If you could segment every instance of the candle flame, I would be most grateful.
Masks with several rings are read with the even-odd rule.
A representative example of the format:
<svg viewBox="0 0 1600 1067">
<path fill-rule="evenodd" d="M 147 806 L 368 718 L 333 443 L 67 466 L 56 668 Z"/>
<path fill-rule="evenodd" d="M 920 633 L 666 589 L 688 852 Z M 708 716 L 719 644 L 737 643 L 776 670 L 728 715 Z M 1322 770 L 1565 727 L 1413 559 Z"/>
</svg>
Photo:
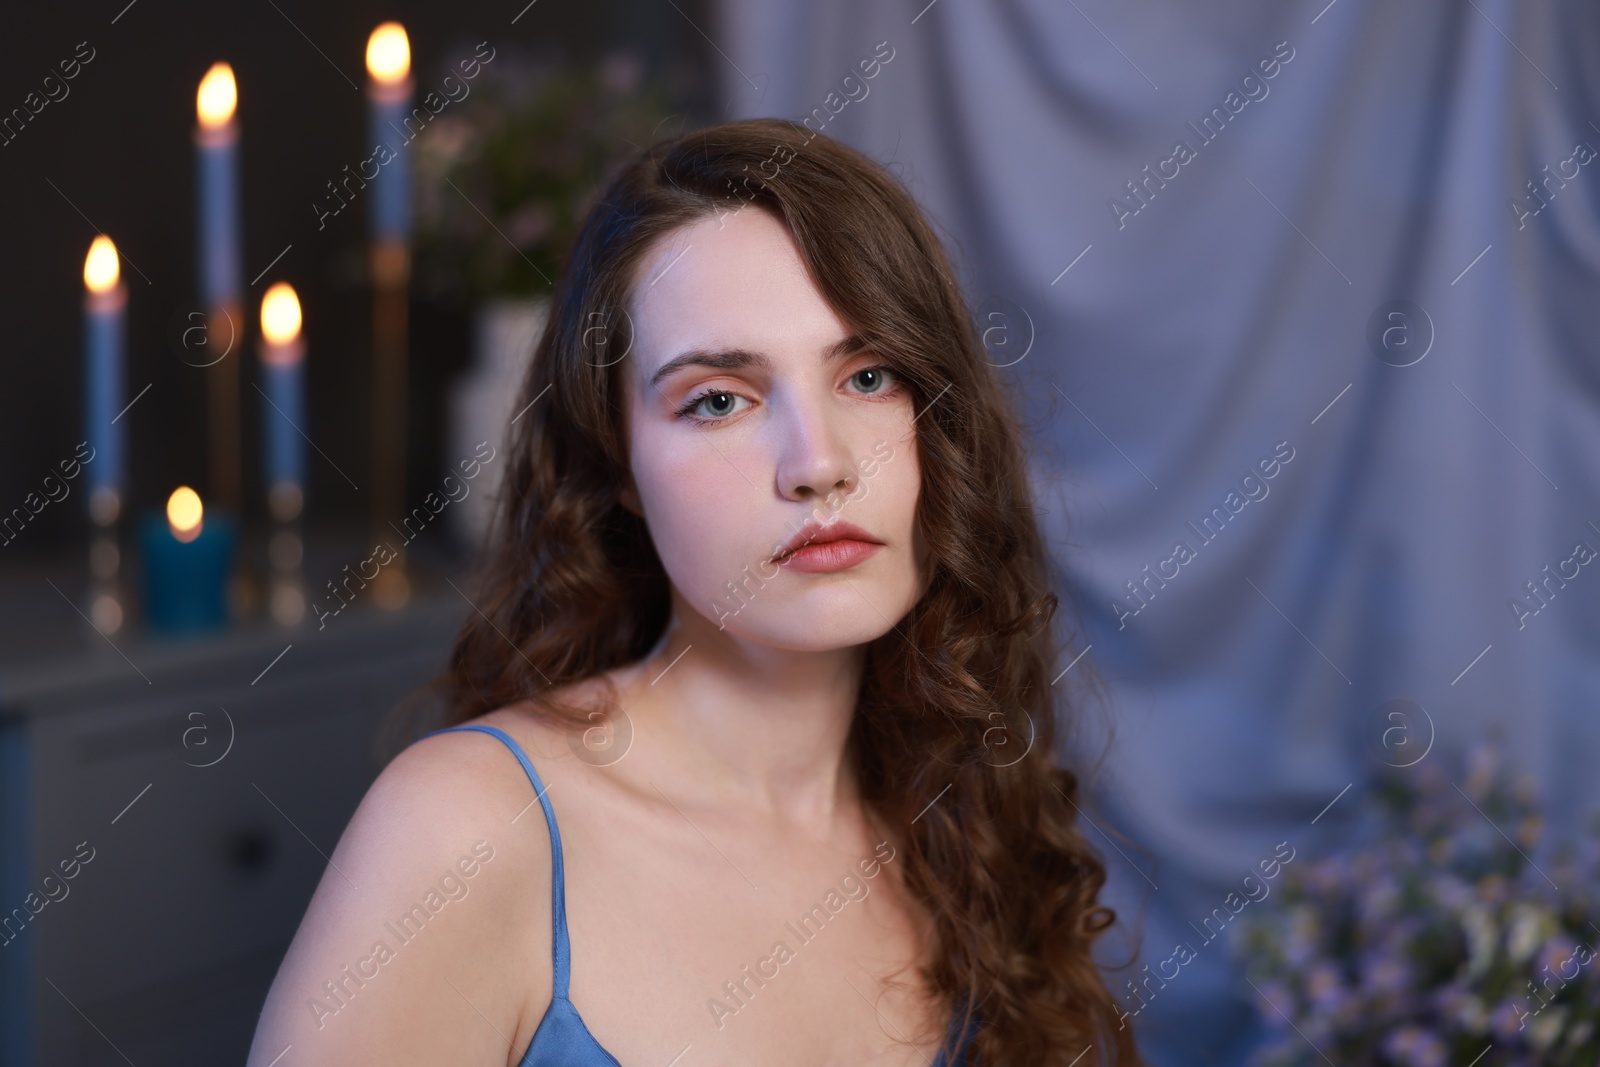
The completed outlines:
<svg viewBox="0 0 1600 1067">
<path fill-rule="evenodd" d="M 108 236 L 100 235 L 93 240 L 85 262 L 84 271 L 85 284 L 92 293 L 102 293 L 110 291 L 117 285 L 120 272 L 118 255 L 114 244 Z"/>
<path fill-rule="evenodd" d="M 366 53 L 366 61 L 369 74 L 377 81 L 386 85 L 398 84 L 408 76 L 410 64 L 410 49 L 406 31 L 400 23 L 391 21 L 379 25 L 370 35 Z"/>
<path fill-rule="evenodd" d="M 230 64 L 219 62 L 213 64 L 201 81 L 197 95 L 197 111 L 201 126 L 206 129 L 216 129 L 226 125 L 232 119 L 237 103 L 237 87 Z"/>
<path fill-rule="evenodd" d="M 199 534 L 202 525 L 203 507 L 198 495 L 191 487 L 181 486 L 170 495 L 166 508 L 167 517 L 173 533 L 181 543 L 194 540 Z"/>
<path fill-rule="evenodd" d="M 284 344 L 294 341 L 299 334 L 302 323 L 301 307 L 294 289 L 287 282 L 278 282 L 271 286 L 263 297 L 261 308 L 261 326 L 263 335 L 271 344 Z"/>
</svg>

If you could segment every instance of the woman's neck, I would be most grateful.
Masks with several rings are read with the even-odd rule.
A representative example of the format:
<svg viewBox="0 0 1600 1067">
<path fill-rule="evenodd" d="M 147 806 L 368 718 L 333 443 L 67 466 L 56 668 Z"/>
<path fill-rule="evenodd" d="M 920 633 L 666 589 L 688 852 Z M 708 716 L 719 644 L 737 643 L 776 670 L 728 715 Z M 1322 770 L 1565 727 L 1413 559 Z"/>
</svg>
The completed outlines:
<svg viewBox="0 0 1600 1067">
<path fill-rule="evenodd" d="M 844 754 L 856 708 L 865 656 L 863 647 L 821 651 L 789 651 L 741 639 L 675 604 L 672 618 L 655 647 L 641 661 L 612 673 L 631 723 L 636 769 L 648 776 L 663 775 L 708 803 L 734 804 L 750 813 L 821 828 L 843 808 L 859 809 L 856 781 Z"/>
</svg>

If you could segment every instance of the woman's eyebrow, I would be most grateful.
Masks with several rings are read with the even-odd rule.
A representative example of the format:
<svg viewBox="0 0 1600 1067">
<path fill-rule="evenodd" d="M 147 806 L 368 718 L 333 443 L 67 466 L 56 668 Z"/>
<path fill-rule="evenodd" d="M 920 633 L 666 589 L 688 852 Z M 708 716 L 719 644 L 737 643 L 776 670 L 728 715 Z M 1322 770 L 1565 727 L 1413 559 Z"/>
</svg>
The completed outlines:
<svg viewBox="0 0 1600 1067">
<path fill-rule="evenodd" d="M 740 369 L 753 366 L 768 371 L 773 366 L 770 358 L 763 353 L 742 348 L 708 349 L 696 348 L 687 351 L 666 361 L 651 376 L 649 383 L 653 388 L 673 373 L 685 366 L 698 365 L 721 369 Z M 850 334 L 822 351 L 824 362 L 834 362 L 848 357 L 865 348 L 867 343 L 858 335 Z"/>
</svg>

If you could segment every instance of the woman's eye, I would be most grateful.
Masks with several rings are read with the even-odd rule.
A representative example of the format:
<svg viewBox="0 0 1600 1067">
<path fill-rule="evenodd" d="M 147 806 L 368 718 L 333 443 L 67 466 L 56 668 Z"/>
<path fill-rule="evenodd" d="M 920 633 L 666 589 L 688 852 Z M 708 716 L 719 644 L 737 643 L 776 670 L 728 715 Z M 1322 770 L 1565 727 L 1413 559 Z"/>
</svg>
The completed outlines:
<svg viewBox="0 0 1600 1067">
<path fill-rule="evenodd" d="M 699 395 L 688 401 L 678 412 L 680 416 L 692 422 L 704 423 L 717 421 L 734 413 L 737 401 L 743 398 L 727 391 L 710 391 Z"/>
<path fill-rule="evenodd" d="M 863 369 L 851 377 L 866 391 L 870 393 L 880 393 L 887 392 L 894 380 L 893 373 L 887 367 L 876 366 Z"/>
</svg>

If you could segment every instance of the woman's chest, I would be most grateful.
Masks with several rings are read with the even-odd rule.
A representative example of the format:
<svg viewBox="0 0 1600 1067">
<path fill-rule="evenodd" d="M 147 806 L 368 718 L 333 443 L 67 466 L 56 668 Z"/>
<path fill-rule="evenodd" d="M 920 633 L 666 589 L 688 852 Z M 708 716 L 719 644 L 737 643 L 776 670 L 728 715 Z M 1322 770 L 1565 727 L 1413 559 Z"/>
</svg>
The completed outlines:
<svg viewBox="0 0 1600 1067">
<path fill-rule="evenodd" d="M 626 1067 L 672 1063 L 710 1065 L 924 1064 L 943 1035 L 948 1013 L 930 1000 L 916 967 L 927 957 L 918 912 L 902 888 L 895 849 L 864 836 L 847 846 L 804 835 L 745 835 L 713 820 L 652 820 L 591 807 L 564 817 L 565 888 L 571 964 L 569 996 L 593 1036 Z"/>
</svg>

